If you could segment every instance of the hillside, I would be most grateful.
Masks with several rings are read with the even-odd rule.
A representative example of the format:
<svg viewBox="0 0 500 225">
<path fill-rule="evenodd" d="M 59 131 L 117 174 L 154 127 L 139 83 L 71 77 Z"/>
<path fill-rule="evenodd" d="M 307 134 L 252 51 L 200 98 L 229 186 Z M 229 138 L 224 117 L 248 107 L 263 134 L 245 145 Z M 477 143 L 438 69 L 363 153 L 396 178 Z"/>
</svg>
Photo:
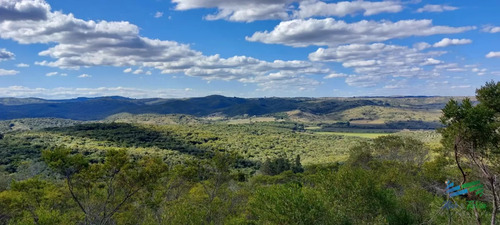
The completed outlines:
<svg viewBox="0 0 500 225">
<path fill-rule="evenodd" d="M 305 118 L 294 116 L 297 120 L 310 118 L 314 121 L 323 120 L 322 115 L 329 115 L 325 118 L 332 120 L 339 120 L 354 119 L 345 116 L 347 110 L 369 106 L 374 107 L 379 111 L 384 108 L 393 111 L 401 109 L 406 112 L 417 110 L 423 113 L 431 113 L 422 117 L 427 118 L 436 118 L 436 112 L 440 110 L 450 98 L 448 97 L 422 97 L 350 98 L 242 98 L 213 95 L 208 97 L 181 99 L 134 99 L 118 97 L 81 98 L 65 100 L 47 100 L 31 98 L 26 99 L 14 98 L 0 98 L 0 120 L 6 120 L 22 118 L 45 118 L 50 117 L 77 120 L 103 120 L 110 116 L 121 113 L 140 114 L 183 114 L 197 116 L 207 116 L 217 114 L 231 117 L 244 115 L 255 116 L 269 115 L 279 113 L 283 113 L 298 110 L 304 114 Z M 409 120 L 419 120 L 410 115 Z M 313 118 L 319 116 L 317 120 Z"/>
</svg>

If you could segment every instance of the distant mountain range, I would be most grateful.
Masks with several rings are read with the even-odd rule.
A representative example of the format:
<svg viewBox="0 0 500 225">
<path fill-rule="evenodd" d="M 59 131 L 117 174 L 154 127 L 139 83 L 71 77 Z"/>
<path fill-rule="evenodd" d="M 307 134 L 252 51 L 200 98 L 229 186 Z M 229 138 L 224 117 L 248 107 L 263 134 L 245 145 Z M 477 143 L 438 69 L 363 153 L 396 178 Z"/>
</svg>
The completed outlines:
<svg viewBox="0 0 500 225">
<path fill-rule="evenodd" d="M 80 98 L 64 100 L 48 100 L 36 98 L 0 98 L 0 120 L 6 120 L 22 118 L 58 118 L 78 120 L 101 120 L 113 115 L 120 113 L 143 114 L 147 113 L 164 114 L 184 114 L 196 116 L 220 115 L 231 116 L 245 115 L 254 116 L 271 115 L 276 113 L 287 112 L 296 110 L 313 115 L 322 115 L 338 113 L 351 109 L 364 106 L 374 106 L 403 109 L 418 110 L 440 110 L 451 97 L 435 97 L 415 96 L 405 97 L 401 96 L 391 97 L 313 98 L 246 98 L 228 97 L 217 95 L 212 95 L 206 97 L 179 99 L 163 99 L 159 98 L 141 99 L 134 99 L 117 96 L 90 98 Z"/>
</svg>

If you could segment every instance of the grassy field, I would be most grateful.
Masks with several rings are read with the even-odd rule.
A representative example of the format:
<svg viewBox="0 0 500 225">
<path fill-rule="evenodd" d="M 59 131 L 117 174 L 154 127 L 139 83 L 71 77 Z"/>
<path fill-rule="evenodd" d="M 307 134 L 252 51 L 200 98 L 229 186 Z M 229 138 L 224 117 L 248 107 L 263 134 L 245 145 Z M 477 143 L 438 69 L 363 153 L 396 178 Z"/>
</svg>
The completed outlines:
<svg viewBox="0 0 500 225">
<path fill-rule="evenodd" d="M 315 134 L 326 135 L 338 135 L 355 137 L 368 138 L 372 139 L 375 138 L 382 136 L 390 135 L 390 133 L 356 133 L 338 132 L 315 132 Z"/>
</svg>

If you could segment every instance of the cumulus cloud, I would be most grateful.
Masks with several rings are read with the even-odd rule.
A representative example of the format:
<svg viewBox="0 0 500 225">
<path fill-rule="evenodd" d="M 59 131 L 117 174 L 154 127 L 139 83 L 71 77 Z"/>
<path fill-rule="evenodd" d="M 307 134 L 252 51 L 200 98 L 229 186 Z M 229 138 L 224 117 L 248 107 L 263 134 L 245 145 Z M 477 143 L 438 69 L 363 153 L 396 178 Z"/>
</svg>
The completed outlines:
<svg viewBox="0 0 500 225">
<path fill-rule="evenodd" d="M 57 72 L 50 72 L 46 74 L 46 76 L 51 77 L 51 76 L 55 76 L 59 73 Z"/>
<path fill-rule="evenodd" d="M 10 52 L 5 49 L 0 49 L 0 61 L 9 60 L 14 59 L 15 56 L 14 53 Z"/>
<path fill-rule="evenodd" d="M 489 26 L 485 26 L 481 29 L 483 32 L 494 33 L 499 33 L 500 31 L 500 27 L 498 26 L 494 27 L 496 26 L 492 26 L 488 25 Z"/>
<path fill-rule="evenodd" d="M 422 52 L 415 48 L 409 48 L 405 46 L 389 45 L 382 43 L 376 43 L 372 44 L 353 44 L 324 49 L 320 48 L 309 55 L 309 59 L 313 61 L 323 61 L 340 63 L 343 67 L 351 69 L 358 74 L 348 75 L 346 81 L 350 86 L 367 87 L 375 86 L 378 83 L 385 80 L 398 77 L 403 78 L 413 77 L 418 78 L 427 78 L 436 76 L 438 71 L 427 68 L 442 64 L 442 61 L 434 58 L 446 53 L 441 51 Z M 334 75 L 331 77 L 336 77 L 339 75 Z"/>
<path fill-rule="evenodd" d="M 125 21 L 117 22 L 84 20 L 76 18 L 71 14 L 66 14 L 59 12 L 46 11 L 46 18 L 39 20 L 25 20 L 21 21 L 11 20 L 0 22 L 0 38 L 12 40 L 22 44 L 44 43 L 51 44 L 51 47 L 38 54 L 54 59 L 34 63 L 38 65 L 68 69 L 77 69 L 81 67 L 104 66 L 154 68 L 159 70 L 164 74 L 182 74 L 199 77 L 206 80 L 238 80 L 243 78 L 266 81 L 265 79 L 258 79 L 259 76 L 267 76 L 273 73 L 290 74 L 290 79 L 299 82 L 297 76 L 312 74 L 326 74 L 330 70 L 324 69 L 321 64 L 295 60 L 287 61 L 265 61 L 245 56 L 235 56 L 227 58 L 222 58 L 218 55 L 207 56 L 198 51 L 191 49 L 189 45 L 183 44 L 173 41 L 153 39 L 140 36 L 138 27 Z M 22 0 L 19 2 L 32 2 L 37 0 Z M 133 72 L 127 69 L 123 72 Z M 44 3 L 49 10 L 51 7 Z M 148 70 L 145 74 L 152 74 Z"/>
<path fill-rule="evenodd" d="M 141 69 L 138 69 L 134 71 L 133 74 L 141 74 L 145 72 Z"/>
<path fill-rule="evenodd" d="M 461 45 L 468 44 L 472 43 L 472 40 L 468 39 L 455 39 L 443 38 L 442 40 L 433 44 L 433 47 L 446 47 L 452 45 Z"/>
<path fill-rule="evenodd" d="M 483 69 L 478 68 L 474 68 L 470 71 L 477 73 L 478 76 L 481 76 L 486 74 L 487 70 L 488 69 L 482 68 Z"/>
<path fill-rule="evenodd" d="M 86 74 L 82 74 L 77 77 L 79 78 L 89 78 L 93 76 Z"/>
<path fill-rule="evenodd" d="M 172 0 L 173 3 L 176 3 L 176 10 L 185 10 L 201 8 L 218 8 L 218 13 L 206 16 L 205 19 L 210 20 L 215 20 L 224 19 L 232 21 L 238 21 L 251 22 L 256 20 L 279 19 L 286 19 L 289 17 L 287 5 L 293 1 L 285 0 L 251 0 L 245 1 L 223 0 L 213 0 L 209 1 L 203 0 Z"/>
<path fill-rule="evenodd" d="M 500 52 L 494 52 L 493 51 L 489 52 L 486 56 L 486 58 L 496 58 L 500 57 Z"/>
<path fill-rule="evenodd" d="M 453 11 L 458 9 L 458 7 L 456 7 L 445 5 L 436 5 L 428 4 L 423 7 L 418 9 L 417 12 L 421 13 L 424 12 L 440 12 L 449 11 Z"/>
<path fill-rule="evenodd" d="M 38 97 L 50 99 L 60 99 L 81 97 L 83 96 L 88 97 L 111 96 L 121 96 L 135 98 L 154 98 L 158 97 L 163 98 L 175 98 L 194 97 L 204 95 L 198 92 L 197 92 L 192 89 L 188 90 L 184 89 L 143 89 L 123 87 L 110 87 L 88 88 L 74 88 L 68 87 L 46 88 L 32 88 L 21 86 L 11 86 L 9 87 L 0 87 L 0 96 L 9 97 Z"/>
<path fill-rule="evenodd" d="M 15 66 L 17 67 L 22 68 L 26 68 L 31 66 L 28 64 L 22 63 L 20 63 Z"/>
<path fill-rule="evenodd" d="M 24 1 L 6 0 L 0 0 L 0 22 L 8 20 L 11 21 L 17 21 L 38 20 L 42 20 L 46 19 L 48 14 L 50 10 L 50 6 L 45 2 L 41 0 Z"/>
<path fill-rule="evenodd" d="M 317 16 L 326 16 L 324 17 L 332 16 L 343 17 L 347 15 L 353 15 L 362 11 L 364 16 L 368 16 L 383 13 L 394 13 L 402 11 L 403 9 L 401 2 L 393 1 L 371 2 L 367 1 L 345 1 L 334 3 L 327 3 L 322 1 L 316 0 L 306 0 L 301 2 L 300 2 L 298 10 L 294 12 L 294 16 L 300 18 L 307 18 Z"/>
<path fill-rule="evenodd" d="M 159 18 L 163 17 L 163 14 L 165 13 L 161 12 L 156 12 L 154 16 L 155 18 Z"/>
<path fill-rule="evenodd" d="M 304 76 L 299 76 L 291 72 L 278 72 L 276 73 L 272 73 L 266 76 L 262 76 L 251 78 L 243 78 L 238 81 L 245 83 L 255 83 L 259 86 L 258 90 L 263 91 L 270 91 L 274 90 L 287 91 L 292 90 L 305 91 L 314 90 L 314 88 L 322 83 L 318 81 Z"/>
<path fill-rule="evenodd" d="M 128 73 L 132 72 L 132 68 L 128 68 L 123 71 L 124 73 Z"/>
<path fill-rule="evenodd" d="M 431 20 L 402 20 L 397 22 L 381 21 L 380 22 L 363 20 L 358 22 L 348 23 L 330 18 L 324 19 L 298 19 L 281 22 L 271 31 L 256 32 L 251 36 L 245 39 L 253 42 L 261 42 L 269 44 L 281 44 L 296 47 L 304 47 L 312 45 L 323 46 L 334 46 L 351 43 L 363 43 L 378 42 L 398 38 L 403 38 L 413 36 L 428 36 L 438 34 L 446 34 L 459 33 L 474 29 L 476 27 L 462 27 L 434 26 Z"/>
<path fill-rule="evenodd" d="M 231 21 L 248 22 L 252 22 L 258 20 L 287 20 L 293 18 L 307 18 L 317 16 L 332 16 L 343 17 L 347 15 L 353 15 L 358 13 L 362 13 L 367 16 L 383 13 L 393 13 L 402 11 L 403 7 L 401 2 L 397 1 L 379 1 L 375 2 L 358 0 L 354 1 L 343 1 L 335 3 L 326 3 L 325 1 L 313 0 L 248 0 L 244 1 L 224 0 L 172 0 L 173 3 L 176 3 L 176 10 L 186 10 L 204 8 L 217 8 L 217 13 L 205 16 L 206 20 L 218 20 L 222 19 Z"/>
<path fill-rule="evenodd" d="M 385 89 L 407 89 L 409 87 L 408 82 L 405 78 L 405 80 L 400 80 L 392 79 L 382 88 Z"/>
<path fill-rule="evenodd" d="M 413 47 L 419 50 L 423 50 L 431 47 L 433 46 L 428 43 L 424 42 L 420 42 L 415 44 L 414 43 Z"/>
<path fill-rule="evenodd" d="M 326 76 L 322 77 L 325 79 L 337 78 L 348 77 L 349 75 L 341 73 L 333 73 L 331 74 L 330 74 Z"/>
<path fill-rule="evenodd" d="M 19 71 L 13 70 L 9 70 L 1 69 L 0 67 L 0 76 L 2 76 L 15 75 L 19 73 Z"/>
<path fill-rule="evenodd" d="M 384 79 L 384 78 L 380 76 L 364 75 L 351 75 L 347 77 L 345 81 L 349 86 L 362 87 L 366 88 L 369 87 L 373 87 L 381 83 Z"/>
</svg>

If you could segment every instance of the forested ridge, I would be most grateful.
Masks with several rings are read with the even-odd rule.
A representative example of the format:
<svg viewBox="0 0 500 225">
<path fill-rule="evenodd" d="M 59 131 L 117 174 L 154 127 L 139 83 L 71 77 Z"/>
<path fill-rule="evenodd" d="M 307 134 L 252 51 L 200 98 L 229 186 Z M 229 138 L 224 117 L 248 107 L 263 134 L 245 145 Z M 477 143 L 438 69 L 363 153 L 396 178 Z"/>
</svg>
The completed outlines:
<svg viewBox="0 0 500 225">
<path fill-rule="evenodd" d="M 351 115 L 373 116 L 375 120 L 383 120 L 377 105 L 373 110 L 350 106 L 329 117 L 337 122 L 324 123 L 296 121 L 290 113 L 268 115 L 276 119 L 267 122 L 251 116 L 211 119 L 180 115 L 159 116 L 155 114 L 141 115 L 119 114 L 100 121 L 55 120 L 58 126 L 43 120 L 39 126 L 32 120 L 8 121 L 6 125 L 14 129 L 6 129 L 0 133 L 0 224 L 496 224 L 499 205 L 500 144 L 500 83 L 490 82 L 477 90 L 477 101 L 466 98 L 453 99 L 442 105 L 439 122 L 443 127 L 435 131 L 426 130 L 383 133 L 372 139 L 362 135 L 339 135 L 327 129 L 357 129 L 355 121 L 340 112 L 351 109 Z M 449 197 L 446 180 L 458 186 L 478 180 L 484 190 L 481 195 L 476 195 L 472 189 L 469 194 Z M 317 112 L 329 107 L 327 102 L 302 111 Z M 381 105 L 401 104 L 400 100 L 391 99 Z M 423 100 L 416 98 L 405 103 L 419 105 Z M 30 104 L 45 104 L 44 100 L 30 100 Z M 426 120 L 427 113 L 413 116 Z M 17 101 L 11 100 L 10 105 L 20 105 Z M 400 111 L 383 111 L 399 115 Z M 121 102 L 130 99 L 115 98 Z M 225 105 L 225 99 L 216 104 Z"/>
</svg>

